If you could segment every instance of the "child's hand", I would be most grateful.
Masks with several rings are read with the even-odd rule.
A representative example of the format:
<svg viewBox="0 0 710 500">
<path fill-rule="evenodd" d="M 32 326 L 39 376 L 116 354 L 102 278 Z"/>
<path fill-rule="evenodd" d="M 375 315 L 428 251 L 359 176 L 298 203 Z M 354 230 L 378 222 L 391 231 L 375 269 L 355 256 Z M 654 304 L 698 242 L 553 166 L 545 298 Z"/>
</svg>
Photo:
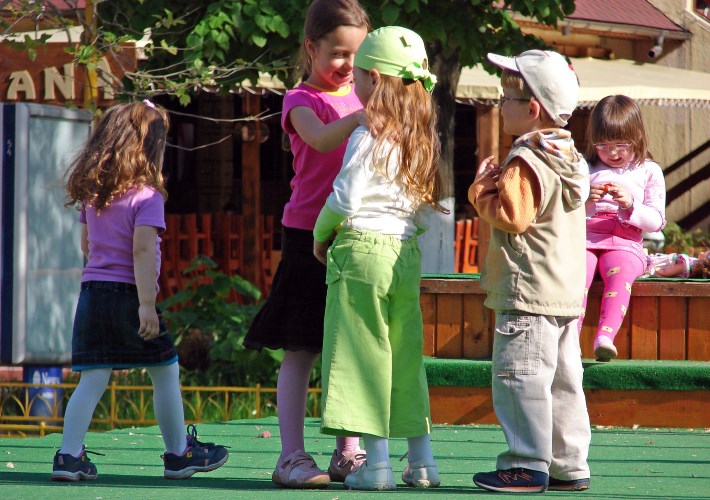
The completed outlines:
<svg viewBox="0 0 710 500">
<path fill-rule="evenodd" d="M 615 184 L 605 184 L 604 186 L 605 192 L 609 194 L 612 198 L 614 200 L 618 202 L 620 208 L 626 210 L 631 208 L 633 204 L 633 198 L 629 192 L 622 187 Z"/>
<path fill-rule="evenodd" d="M 330 245 L 330 241 L 323 242 L 319 242 L 314 240 L 314 244 L 313 251 L 314 255 L 318 261 L 325 265 L 327 264 L 327 251 Z"/>
<path fill-rule="evenodd" d="M 141 337 L 145 340 L 152 340 L 160 335 L 160 329 L 158 317 L 155 307 L 155 305 L 141 304 L 138 311 L 140 324 L 138 332 Z"/>
<path fill-rule="evenodd" d="M 476 176 L 477 178 L 481 177 L 485 175 L 489 175 L 494 178 L 494 182 L 497 182 L 499 175 L 500 177 L 501 170 L 500 166 L 493 162 L 494 156 L 489 156 L 482 161 L 479 166 L 477 172 Z"/>
<path fill-rule="evenodd" d="M 596 202 L 608 192 L 606 186 L 610 186 L 607 184 L 590 184 L 590 192 L 587 202 Z"/>
</svg>

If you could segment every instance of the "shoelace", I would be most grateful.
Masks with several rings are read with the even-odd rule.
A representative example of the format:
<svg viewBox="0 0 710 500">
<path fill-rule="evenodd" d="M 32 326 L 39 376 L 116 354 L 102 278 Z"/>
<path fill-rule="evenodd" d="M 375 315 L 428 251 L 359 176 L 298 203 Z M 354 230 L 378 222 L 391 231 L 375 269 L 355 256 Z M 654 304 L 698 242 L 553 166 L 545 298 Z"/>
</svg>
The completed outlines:
<svg viewBox="0 0 710 500">
<path fill-rule="evenodd" d="M 192 424 L 187 426 L 188 438 L 188 447 L 193 446 L 209 448 L 217 447 L 230 448 L 229 446 L 220 445 L 210 442 L 202 442 L 197 439 L 198 434 L 197 433 L 196 426 Z"/>
<path fill-rule="evenodd" d="M 89 454 L 91 454 L 101 456 L 105 456 L 105 454 L 84 449 L 84 453 Z"/>
</svg>

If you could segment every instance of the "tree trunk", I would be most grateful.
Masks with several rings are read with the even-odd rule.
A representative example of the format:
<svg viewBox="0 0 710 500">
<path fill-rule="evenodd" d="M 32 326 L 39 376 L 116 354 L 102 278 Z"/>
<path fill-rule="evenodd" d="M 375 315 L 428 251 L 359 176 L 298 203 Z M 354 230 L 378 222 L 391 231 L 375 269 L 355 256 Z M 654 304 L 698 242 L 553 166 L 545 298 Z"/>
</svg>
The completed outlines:
<svg viewBox="0 0 710 500">
<path fill-rule="evenodd" d="M 453 165 L 454 151 L 455 104 L 455 94 L 461 70 L 458 50 L 445 57 L 440 42 L 433 42 L 428 45 L 427 49 L 430 59 L 431 71 L 437 76 L 437 83 L 433 94 L 438 106 L 439 118 L 438 127 L 441 144 L 441 157 L 439 166 L 442 182 L 441 203 L 450 210 L 449 214 L 432 211 L 427 231 L 419 240 L 422 251 L 422 273 L 454 273 L 454 210 L 455 206 Z"/>
</svg>

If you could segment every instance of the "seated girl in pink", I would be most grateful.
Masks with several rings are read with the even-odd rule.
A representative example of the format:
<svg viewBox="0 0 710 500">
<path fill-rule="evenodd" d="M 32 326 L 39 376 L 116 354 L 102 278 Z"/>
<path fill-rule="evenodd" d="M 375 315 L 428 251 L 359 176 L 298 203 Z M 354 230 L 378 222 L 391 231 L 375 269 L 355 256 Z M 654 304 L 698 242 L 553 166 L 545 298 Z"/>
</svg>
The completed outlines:
<svg viewBox="0 0 710 500">
<path fill-rule="evenodd" d="M 595 357 L 606 362 L 617 355 L 614 339 L 619 330 L 628 307 L 633 282 L 646 271 L 646 256 L 642 247 L 642 232 L 659 232 L 665 225 L 665 186 L 663 173 L 659 165 L 650 160 L 645 132 L 639 108 L 633 100 L 625 96 L 615 95 L 606 97 L 597 104 L 592 112 L 588 129 L 588 158 L 590 165 L 590 194 L 586 204 L 587 218 L 587 275 L 583 307 L 586 307 L 588 290 L 597 272 L 605 284 L 594 344 Z M 583 310 L 579 323 L 580 331 L 584 316 Z"/>
</svg>

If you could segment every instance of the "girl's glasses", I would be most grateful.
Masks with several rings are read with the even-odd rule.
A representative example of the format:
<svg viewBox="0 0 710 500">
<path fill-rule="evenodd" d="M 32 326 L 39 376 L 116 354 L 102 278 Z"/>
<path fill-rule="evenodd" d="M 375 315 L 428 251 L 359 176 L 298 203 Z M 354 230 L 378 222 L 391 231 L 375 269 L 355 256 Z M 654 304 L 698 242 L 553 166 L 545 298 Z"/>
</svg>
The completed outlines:
<svg viewBox="0 0 710 500">
<path fill-rule="evenodd" d="M 499 100 L 499 107 L 502 107 L 505 102 L 508 101 L 516 101 L 529 102 L 531 98 L 532 97 L 525 98 L 521 98 L 507 97 L 504 95 L 500 95 Z"/>
<path fill-rule="evenodd" d="M 627 143 L 598 143 L 593 146 L 599 151 L 609 151 L 626 152 L 631 148 L 631 144 Z"/>
</svg>

